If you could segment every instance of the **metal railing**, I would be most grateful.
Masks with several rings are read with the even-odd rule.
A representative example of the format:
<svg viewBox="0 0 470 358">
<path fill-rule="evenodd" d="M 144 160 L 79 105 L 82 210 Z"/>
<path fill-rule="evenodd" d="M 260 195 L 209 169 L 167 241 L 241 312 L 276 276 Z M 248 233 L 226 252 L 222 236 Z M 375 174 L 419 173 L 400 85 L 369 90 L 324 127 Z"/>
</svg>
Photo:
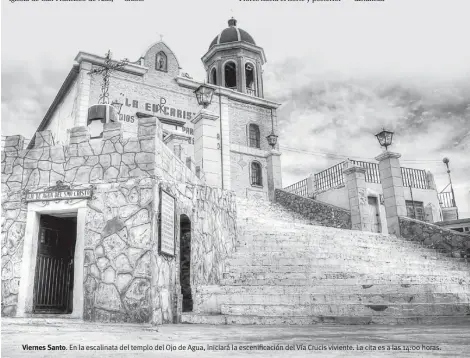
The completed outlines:
<svg viewBox="0 0 470 358">
<path fill-rule="evenodd" d="M 309 196 L 308 189 L 308 178 L 306 178 L 283 189 L 284 190 L 293 194 L 299 195 L 300 196 L 307 197 Z"/>
<path fill-rule="evenodd" d="M 401 167 L 401 173 L 404 187 L 410 187 L 422 189 L 429 189 L 429 186 L 427 178 L 426 171 L 418 169 L 408 168 Z"/>
<path fill-rule="evenodd" d="M 438 193 L 438 195 L 439 203 L 442 208 L 446 208 L 455 207 L 454 201 L 451 192 L 441 192 L 443 193 Z"/>
<path fill-rule="evenodd" d="M 315 181 L 315 192 L 325 190 L 339 185 L 344 184 L 343 173 L 343 168 L 344 162 L 343 162 L 336 165 L 314 175 Z"/>
<path fill-rule="evenodd" d="M 351 160 L 352 163 L 356 165 L 361 167 L 366 168 L 365 179 L 366 182 L 375 183 L 381 183 L 380 178 L 379 171 L 379 167 L 377 163 L 367 162 L 361 161 Z"/>
<path fill-rule="evenodd" d="M 311 196 L 318 192 L 330 189 L 344 184 L 343 170 L 347 160 L 340 163 L 318 173 L 314 175 L 314 193 L 308 191 L 308 178 L 304 179 L 283 189 L 289 192 L 306 197 Z M 403 186 L 422 189 L 430 189 L 427 177 L 426 171 L 418 169 L 400 167 L 403 181 Z M 355 165 L 366 168 L 365 177 L 365 182 L 381 184 L 379 166 L 377 163 L 353 160 L 349 160 Z"/>
</svg>

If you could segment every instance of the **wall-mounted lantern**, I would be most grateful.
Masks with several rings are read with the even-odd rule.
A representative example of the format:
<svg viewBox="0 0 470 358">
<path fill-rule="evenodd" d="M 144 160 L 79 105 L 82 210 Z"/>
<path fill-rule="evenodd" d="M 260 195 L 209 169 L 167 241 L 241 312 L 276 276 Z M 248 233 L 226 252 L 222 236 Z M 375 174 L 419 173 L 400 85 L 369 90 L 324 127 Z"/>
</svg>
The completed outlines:
<svg viewBox="0 0 470 358">
<path fill-rule="evenodd" d="M 200 86 L 194 91 L 199 105 L 203 106 L 203 108 L 207 108 L 211 103 L 214 92 L 215 92 L 213 88 L 208 86 L 204 84 Z"/>
</svg>

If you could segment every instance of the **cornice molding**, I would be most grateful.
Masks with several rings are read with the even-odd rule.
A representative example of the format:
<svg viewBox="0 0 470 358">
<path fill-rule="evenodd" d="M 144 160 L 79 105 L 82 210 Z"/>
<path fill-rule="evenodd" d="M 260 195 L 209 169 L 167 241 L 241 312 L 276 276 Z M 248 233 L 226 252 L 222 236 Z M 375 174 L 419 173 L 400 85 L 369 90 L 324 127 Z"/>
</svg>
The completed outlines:
<svg viewBox="0 0 470 358">
<path fill-rule="evenodd" d="M 95 65 L 105 65 L 105 58 L 100 56 L 80 51 L 77 55 L 74 60 L 78 63 L 87 62 L 91 63 Z M 118 71 L 124 72 L 136 75 L 142 76 L 148 72 L 148 68 L 134 63 L 129 63 L 124 66 L 119 68 Z"/>
<path fill-rule="evenodd" d="M 205 85 L 214 89 L 214 95 L 221 95 L 229 98 L 229 99 L 244 103 L 246 103 L 270 109 L 277 109 L 281 104 L 271 101 L 262 98 L 251 96 L 247 94 L 226 88 L 205 83 Z M 183 77 L 179 76 L 176 77 L 176 81 L 180 86 L 191 89 L 195 90 L 204 83 Z"/>
</svg>

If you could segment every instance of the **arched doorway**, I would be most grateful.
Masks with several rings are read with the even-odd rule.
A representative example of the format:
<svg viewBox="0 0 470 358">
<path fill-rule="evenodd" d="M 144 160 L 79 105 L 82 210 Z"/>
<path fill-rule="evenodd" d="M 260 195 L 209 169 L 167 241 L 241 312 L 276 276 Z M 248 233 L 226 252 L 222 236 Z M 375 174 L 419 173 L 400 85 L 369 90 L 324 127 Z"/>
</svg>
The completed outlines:
<svg viewBox="0 0 470 358">
<path fill-rule="evenodd" d="M 184 214 L 180 216 L 180 277 L 181 293 L 183 296 L 182 312 L 191 312 L 193 308 L 193 303 L 191 291 L 190 280 L 190 272 L 191 244 L 191 223 L 189 217 Z"/>
</svg>

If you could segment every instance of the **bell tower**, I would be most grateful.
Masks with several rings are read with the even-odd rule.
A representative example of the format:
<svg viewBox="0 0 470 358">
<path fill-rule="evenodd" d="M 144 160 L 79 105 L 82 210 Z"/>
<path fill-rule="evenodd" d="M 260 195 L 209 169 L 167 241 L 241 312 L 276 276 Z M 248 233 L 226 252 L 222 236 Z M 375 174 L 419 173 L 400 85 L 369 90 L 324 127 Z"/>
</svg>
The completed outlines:
<svg viewBox="0 0 470 358">
<path fill-rule="evenodd" d="M 247 32 L 237 26 L 237 20 L 232 17 L 228 22 L 228 27 L 221 31 L 214 39 L 211 43 L 209 49 L 202 58 L 202 61 L 206 70 L 208 83 L 234 90 L 251 96 L 264 98 L 263 89 L 262 67 L 266 61 L 264 50 L 256 44 L 252 36 Z"/>
</svg>

